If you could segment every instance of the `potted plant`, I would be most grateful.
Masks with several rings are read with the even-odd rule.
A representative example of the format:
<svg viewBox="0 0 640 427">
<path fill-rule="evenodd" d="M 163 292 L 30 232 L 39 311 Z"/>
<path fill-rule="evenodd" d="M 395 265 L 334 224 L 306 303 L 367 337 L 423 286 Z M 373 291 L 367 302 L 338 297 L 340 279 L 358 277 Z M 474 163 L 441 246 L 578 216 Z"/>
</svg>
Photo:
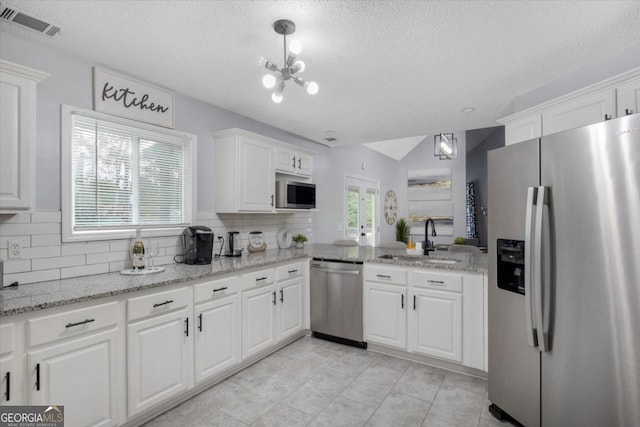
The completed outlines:
<svg viewBox="0 0 640 427">
<path fill-rule="evenodd" d="M 465 238 L 459 236 L 455 238 L 453 243 L 456 244 L 465 244 Z"/>
<path fill-rule="evenodd" d="M 294 242 L 296 248 L 304 248 L 304 243 L 308 240 L 306 236 L 303 234 L 297 234 L 292 237 L 292 241 Z"/>
<path fill-rule="evenodd" d="M 405 244 L 409 242 L 410 231 L 410 227 L 407 222 L 404 218 L 399 218 L 396 223 L 396 240 L 399 241 L 404 242 Z"/>
</svg>

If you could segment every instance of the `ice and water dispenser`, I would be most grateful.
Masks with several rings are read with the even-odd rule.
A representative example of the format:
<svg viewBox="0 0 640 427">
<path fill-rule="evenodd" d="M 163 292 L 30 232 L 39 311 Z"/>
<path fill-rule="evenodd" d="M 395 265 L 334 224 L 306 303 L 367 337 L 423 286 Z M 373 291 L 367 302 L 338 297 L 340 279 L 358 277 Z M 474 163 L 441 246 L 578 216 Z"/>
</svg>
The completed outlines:
<svg viewBox="0 0 640 427">
<path fill-rule="evenodd" d="M 525 268 L 524 261 L 524 252 L 525 242 L 518 240 L 497 239 L 497 284 L 499 288 L 525 295 L 525 289 L 524 272 Z"/>
</svg>

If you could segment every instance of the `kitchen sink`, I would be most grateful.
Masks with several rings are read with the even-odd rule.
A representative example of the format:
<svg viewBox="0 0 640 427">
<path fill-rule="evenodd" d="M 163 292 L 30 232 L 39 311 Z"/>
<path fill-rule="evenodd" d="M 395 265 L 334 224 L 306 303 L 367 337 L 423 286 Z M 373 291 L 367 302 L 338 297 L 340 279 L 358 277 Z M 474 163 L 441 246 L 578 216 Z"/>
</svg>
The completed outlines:
<svg viewBox="0 0 640 427">
<path fill-rule="evenodd" d="M 378 257 L 378 258 L 383 259 L 388 259 L 414 262 L 417 264 L 429 263 L 434 264 L 438 264 L 453 265 L 458 263 L 461 261 L 448 259 L 429 258 L 428 256 L 404 255 L 398 255 L 386 254 Z"/>
</svg>

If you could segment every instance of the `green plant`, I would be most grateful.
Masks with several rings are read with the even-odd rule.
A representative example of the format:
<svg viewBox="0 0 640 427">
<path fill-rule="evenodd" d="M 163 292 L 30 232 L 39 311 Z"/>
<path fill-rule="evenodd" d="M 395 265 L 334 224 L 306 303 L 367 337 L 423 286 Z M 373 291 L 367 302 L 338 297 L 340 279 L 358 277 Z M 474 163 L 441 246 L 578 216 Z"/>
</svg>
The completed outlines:
<svg viewBox="0 0 640 427">
<path fill-rule="evenodd" d="M 396 240 L 404 242 L 404 243 L 408 243 L 410 234 L 410 227 L 407 222 L 404 218 L 399 218 L 396 223 Z"/>
<path fill-rule="evenodd" d="M 298 243 L 303 243 L 307 241 L 308 240 L 306 236 L 303 234 L 297 234 L 292 237 L 293 242 Z"/>
<path fill-rule="evenodd" d="M 454 240 L 454 244 L 465 244 L 465 238 L 461 237 L 456 237 Z"/>
</svg>

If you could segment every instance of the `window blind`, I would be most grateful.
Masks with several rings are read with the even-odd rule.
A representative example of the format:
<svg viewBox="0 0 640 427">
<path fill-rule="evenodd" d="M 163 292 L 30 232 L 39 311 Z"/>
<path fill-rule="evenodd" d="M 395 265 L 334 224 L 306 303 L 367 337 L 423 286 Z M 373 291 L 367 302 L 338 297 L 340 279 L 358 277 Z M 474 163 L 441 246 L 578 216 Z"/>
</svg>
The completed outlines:
<svg viewBox="0 0 640 427">
<path fill-rule="evenodd" d="M 72 170 L 73 226 L 75 230 L 98 228 L 163 227 L 190 223 L 192 215 L 192 144 L 189 138 L 157 132 L 103 120 L 75 113 L 72 118 Z"/>
</svg>

